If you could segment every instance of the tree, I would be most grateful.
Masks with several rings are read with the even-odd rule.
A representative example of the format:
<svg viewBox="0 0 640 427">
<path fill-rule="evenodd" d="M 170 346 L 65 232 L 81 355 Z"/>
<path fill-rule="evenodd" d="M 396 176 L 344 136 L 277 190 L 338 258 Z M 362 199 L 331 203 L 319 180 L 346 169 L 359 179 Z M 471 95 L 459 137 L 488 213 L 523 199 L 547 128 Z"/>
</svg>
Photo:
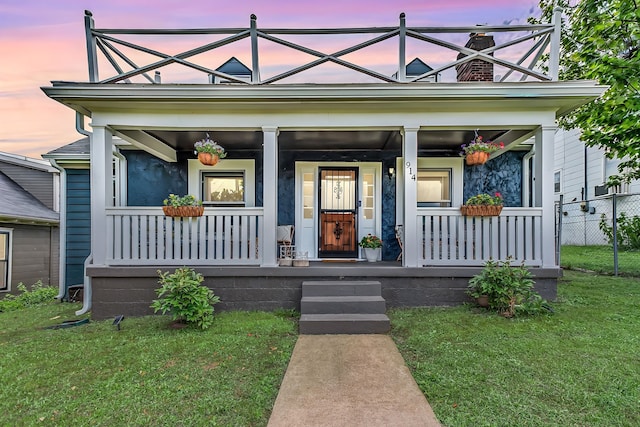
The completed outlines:
<svg viewBox="0 0 640 427">
<path fill-rule="evenodd" d="M 586 145 L 605 148 L 609 158 L 618 158 L 622 160 L 619 166 L 619 174 L 610 181 L 627 182 L 633 179 L 640 179 L 640 0 L 540 0 L 541 20 L 549 23 L 555 3 L 564 10 L 560 63 L 560 80 L 595 80 L 610 87 L 600 98 L 579 108 L 562 120 L 561 125 L 566 128 L 578 128 L 582 130 L 582 140 Z"/>
</svg>

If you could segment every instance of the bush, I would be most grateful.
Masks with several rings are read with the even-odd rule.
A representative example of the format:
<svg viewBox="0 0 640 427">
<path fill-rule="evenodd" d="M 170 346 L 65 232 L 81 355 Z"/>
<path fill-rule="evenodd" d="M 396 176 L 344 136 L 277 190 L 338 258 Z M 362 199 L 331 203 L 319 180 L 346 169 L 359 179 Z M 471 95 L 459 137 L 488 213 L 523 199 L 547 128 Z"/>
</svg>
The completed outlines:
<svg viewBox="0 0 640 427">
<path fill-rule="evenodd" d="M 201 285 L 204 279 L 202 275 L 187 267 L 177 269 L 171 274 L 158 271 L 160 277 L 159 282 L 162 286 L 156 290 L 159 299 L 153 301 L 151 306 L 156 313 L 161 310 L 162 314 L 170 313 L 174 321 L 194 324 L 203 329 L 210 327 L 213 322 L 214 305 L 221 300 L 206 286 Z"/>
<path fill-rule="evenodd" d="M 511 266 L 512 260 L 509 256 L 504 262 L 490 260 L 486 262 L 482 272 L 470 279 L 467 294 L 475 298 L 486 295 L 488 297 L 489 309 L 496 311 L 506 317 L 513 317 L 519 314 L 532 315 L 550 311 L 550 305 L 533 289 L 534 283 L 530 272 L 523 264 L 517 267 Z"/>
<path fill-rule="evenodd" d="M 616 234 L 618 247 L 623 250 L 640 250 L 640 216 L 635 216 L 628 218 L 624 212 L 617 217 L 617 232 Z M 602 214 L 599 226 L 600 230 L 604 233 L 608 240 L 609 244 L 613 245 L 613 226 L 608 223 L 606 214 Z"/>
<path fill-rule="evenodd" d="M 21 293 L 17 295 L 9 294 L 4 297 L 0 302 L 0 312 L 18 310 L 29 306 L 33 306 L 48 302 L 54 299 L 58 293 L 58 289 L 55 287 L 43 285 L 42 281 L 38 281 L 31 286 L 31 290 L 28 290 L 27 288 L 22 282 L 17 285 L 17 288 Z"/>
</svg>

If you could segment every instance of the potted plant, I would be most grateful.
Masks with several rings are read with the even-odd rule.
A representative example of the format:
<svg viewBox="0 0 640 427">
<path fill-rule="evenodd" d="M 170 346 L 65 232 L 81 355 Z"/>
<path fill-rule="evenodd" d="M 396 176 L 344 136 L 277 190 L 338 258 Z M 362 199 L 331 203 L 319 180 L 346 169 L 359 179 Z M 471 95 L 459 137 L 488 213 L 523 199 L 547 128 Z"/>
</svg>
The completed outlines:
<svg viewBox="0 0 640 427">
<path fill-rule="evenodd" d="M 551 311 L 550 305 L 533 290 L 534 283 L 531 273 L 523 264 L 516 266 L 512 266 L 512 258 L 508 257 L 504 262 L 488 260 L 480 274 L 474 276 L 468 283 L 467 294 L 477 300 L 482 307 L 482 299 L 486 299 L 486 307 L 497 312 L 506 317 L 512 317 L 518 314 L 536 314 L 546 311 Z"/>
<path fill-rule="evenodd" d="M 497 143 L 490 141 L 484 141 L 482 136 L 476 135 L 474 139 L 468 144 L 463 144 L 461 147 L 461 153 L 465 158 L 467 165 L 473 165 L 484 164 L 488 159 L 490 154 L 504 148 L 504 142 Z"/>
<path fill-rule="evenodd" d="M 486 193 L 479 194 L 468 199 L 464 205 L 460 207 L 461 214 L 465 216 L 496 216 L 500 215 L 503 205 L 503 200 L 502 196 L 499 192 L 495 192 L 493 196 Z"/>
<path fill-rule="evenodd" d="M 363 250 L 365 257 L 368 262 L 376 262 L 379 258 L 382 245 L 382 240 L 378 237 L 369 233 L 360 240 L 359 245 Z"/>
<path fill-rule="evenodd" d="M 192 268 L 183 267 L 176 269 L 173 273 L 158 271 L 160 278 L 158 283 L 162 286 L 156 290 L 158 299 L 153 301 L 151 306 L 155 312 L 161 311 L 163 315 L 169 312 L 172 316 L 175 325 L 183 325 L 194 324 L 202 329 L 207 329 L 213 322 L 214 305 L 220 301 L 219 297 L 214 295 L 213 291 L 202 285 L 204 278 L 200 273 L 195 272 Z"/>
<path fill-rule="evenodd" d="M 194 147 L 197 153 L 199 161 L 203 164 L 212 166 L 216 165 L 221 158 L 225 158 L 227 154 L 222 146 L 210 139 L 209 134 L 206 134 L 206 138 L 195 143 Z"/>
<path fill-rule="evenodd" d="M 163 204 L 163 211 L 166 216 L 175 217 L 198 217 L 203 215 L 204 209 L 202 202 L 193 195 L 178 196 L 174 194 L 170 194 L 167 199 L 164 199 Z"/>
</svg>

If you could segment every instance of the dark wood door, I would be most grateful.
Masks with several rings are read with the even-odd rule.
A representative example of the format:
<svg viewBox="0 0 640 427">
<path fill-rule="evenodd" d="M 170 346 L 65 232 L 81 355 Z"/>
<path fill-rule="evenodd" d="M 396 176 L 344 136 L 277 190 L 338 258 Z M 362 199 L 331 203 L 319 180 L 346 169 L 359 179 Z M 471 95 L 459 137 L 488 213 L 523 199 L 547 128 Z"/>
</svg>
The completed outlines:
<svg viewBox="0 0 640 427">
<path fill-rule="evenodd" d="M 358 198 L 357 189 L 357 168 L 319 168 L 319 199 L 320 213 L 319 240 L 320 244 L 318 254 L 319 258 L 353 258 L 357 257 L 357 202 Z"/>
</svg>

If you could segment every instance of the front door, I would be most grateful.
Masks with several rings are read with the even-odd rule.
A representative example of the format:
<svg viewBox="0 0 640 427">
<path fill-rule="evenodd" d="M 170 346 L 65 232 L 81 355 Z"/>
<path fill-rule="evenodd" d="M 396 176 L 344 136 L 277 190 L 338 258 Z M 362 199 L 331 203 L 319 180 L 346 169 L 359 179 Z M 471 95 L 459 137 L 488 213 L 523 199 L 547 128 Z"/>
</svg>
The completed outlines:
<svg viewBox="0 0 640 427">
<path fill-rule="evenodd" d="M 319 184 L 318 188 L 319 212 L 319 245 L 318 258 L 352 258 L 357 257 L 357 219 L 358 197 L 357 187 L 358 179 L 358 168 L 319 168 Z"/>
</svg>

